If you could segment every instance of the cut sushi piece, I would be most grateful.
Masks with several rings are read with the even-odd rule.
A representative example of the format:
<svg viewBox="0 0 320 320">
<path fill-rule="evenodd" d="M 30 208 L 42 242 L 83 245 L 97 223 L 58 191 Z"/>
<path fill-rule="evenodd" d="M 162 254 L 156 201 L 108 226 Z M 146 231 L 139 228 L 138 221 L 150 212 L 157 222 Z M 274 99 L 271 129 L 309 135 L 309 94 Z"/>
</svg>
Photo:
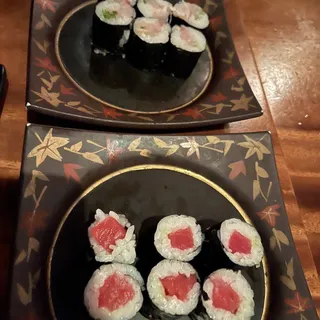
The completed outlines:
<svg viewBox="0 0 320 320">
<path fill-rule="evenodd" d="M 142 291 L 144 282 L 141 276 L 135 267 L 128 265 L 114 263 L 112 264 L 104 265 L 94 272 L 85 289 L 84 294 L 84 303 L 91 317 L 95 319 L 104 320 L 124 320 L 133 318 L 141 308 L 143 301 Z"/>
<path fill-rule="evenodd" d="M 112 261 L 131 264 L 135 262 L 136 257 L 136 253 L 135 249 L 136 245 L 136 238 L 134 232 L 134 226 L 130 224 L 124 215 L 119 215 L 112 211 L 106 214 L 98 208 L 95 215 L 95 221 L 90 226 L 88 230 L 89 241 L 94 251 L 96 260 L 100 262 L 112 262 Z"/>
<path fill-rule="evenodd" d="M 172 28 L 171 39 L 171 45 L 167 54 L 165 63 L 167 72 L 178 78 L 185 78 L 189 77 L 197 63 L 202 53 L 206 47 L 206 39 L 203 34 L 199 31 L 193 28 L 184 26 L 175 26 Z"/>
<path fill-rule="evenodd" d="M 169 40 L 169 35 L 171 28 L 169 24 L 156 19 L 140 17 L 135 20 L 131 37 L 127 46 L 127 59 L 136 67 L 140 69 L 151 70 L 159 68 L 163 62 Z"/>
<path fill-rule="evenodd" d="M 200 251 L 203 240 L 203 236 L 200 225 L 198 225 L 195 218 L 183 215 L 172 215 L 161 219 L 157 226 L 157 228 L 154 237 L 154 243 L 157 250 L 164 258 L 185 261 L 191 261 Z"/>
<path fill-rule="evenodd" d="M 242 275 L 240 271 L 236 272 L 226 269 L 220 269 L 210 274 L 204 283 L 203 288 L 202 302 L 208 315 L 213 319 L 218 320 L 231 320 L 235 319 L 248 320 L 254 315 L 254 294 L 248 282 Z"/>
<path fill-rule="evenodd" d="M 101 50 L 105 50 L 111 53 L 118 53 L 122 52 L 124 46 L 129 39 L 131 26 L 136 14 L 135 10 L 128 4 L 121 2 L 111 1 L 107 0 L 98 3 L 96 6 L 93 18 L 92 35 L 92 42 L 94 47 Z"/>
<path fill-rule="evenodd" d="M 150 273 L 147 282 L 147 288 L 150 299 L 155 306 L 161 310 L 171 315 L 187 315 L 197 306 L 200 293 L 200 285 L 198 282 L 198 276 L 196 270 L 188 263 L 171 260 L 163 260 L 154 267 L 153 268 Z"/>
<path fill-rule="evenodd" d="M 191 26 L 198 29 L 204 29 L 208 27 L 209 23 L 209 18 L 208 16 L 201 7 L 195 4 L 186 2 L 184 1 L 179 1 L 173 8 L 173 16 L 181 20 Z"/>
<path fill-rule="evenodd" d="M 224 250 L 229 259 L 236 264 L 243 266 L 250 266 L 259 265 L 262 259 L 264 254 L 264 250 L 261 241 L 261 239 L 257 231 L 253 226 L 246 223 L 238 219 L 233 219 L 225 220 L 221 225 L 218 235 Z"/>
<path fill-rule="evenodd" d="M 171 14 L 173 7 L 171 3 L 167 1 L 163 0 L 138 0 L 137 7 L 142 16 L 150 18 L 153 18 L 161 20 L 167 22 L 169 17 Z"/>
</svg>

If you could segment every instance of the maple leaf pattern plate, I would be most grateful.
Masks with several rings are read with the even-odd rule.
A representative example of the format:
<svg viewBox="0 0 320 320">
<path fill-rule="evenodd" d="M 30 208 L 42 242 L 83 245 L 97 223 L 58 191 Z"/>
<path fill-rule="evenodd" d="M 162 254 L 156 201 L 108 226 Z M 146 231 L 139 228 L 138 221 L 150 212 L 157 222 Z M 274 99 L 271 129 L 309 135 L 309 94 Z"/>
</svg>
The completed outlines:
<svg viewBox="0 0 320 320">
<path fill-rule="evenodd" d="M 18 228 L 16 234 L 16 251 L 13 266 L 10 302 L 10 320 L 34 320 L 51 319 L 47 282 L 48 276 L 47 271 L 48 255 L 58 228 L 67 211 L 79 196 L 92 184 L 113 172 L 133 166 L 154 164 L 177 167 L 189 170 L 214 182 L 231 195 L 245 211 L 261 235 L 269 267 L 270 295 L 267 319 L 298 320 L 318 320 L 294 244 L 281 194 L 274 158 L 271 137 L 269 132 L 202 136 L 172 136 L 120 135 L 101 132 L 81 131 L 34 125 L 29 125 L 26 130 L 26 134 L 21 175 L 21 185 Z M 190 196 L 175 202 L 177 211 L 197 212 L 196 208 L 192 209 L 192 203 L 198 204 L 197 200 Z M 157 197 L 151 205 L 156 214 L 166 211 Z M 130 209 L 118 199 L 114 203 L 118 205 L 117 209 L 122 212 Z M 197 196 L 202 200 L 204 196 L 202 181 Z M 94 204 L 107 210 L 103 198 Z M 120 191 L 127 193 L 122 187 L 114 190 L 117 196 Z M 238 214 L 231 205 L 229 214 Z M 222 201 L 209 187 L 208 192 Z M 83 217 L 83 212 L 79 212 L 79 217 Z M 212 220 L 216 215 L 212 211 Z M 208 200 L 203 200 L 204 206 Z M 217 215 L 217 220 L 222 217 Z M 133 192 L 139 192 L 138 188 Z M 188 185 L 183 183 L 184 188 Z"/>
<path fill-rule="evenodd" d="M 34 0 L 30 30 L 30 42 L 28 74 L 27 107 L 29 113 L 38 118 L 37 123 L 49 115 L 49 122 L 54 123 L 55 118 L 63 119 L 74 126 L 85 125 L 112 126 L 117 127 L 170 130 L 176 128 L 201 127 L 256 117 L 262 115 L 262 110 L 250 87 L 235 50 L 226 19 L 223 1 L 201 0 L 192 0 L 204 8 L 210 17 L 210 24 L 206 33 L 208 45 L 191 77 L 183 82 L 173 78 L 162 77 L 136 71 L 136 77 L 132 75 L 132 70 L 118 62 L 113 64 L 112 78 L 107 77 L 108 86 L 121 82 L 120 88 L 104 89 L 105 83 L 101 84 L 97 79 L 89 75 L 90 71 L 89 32 L 90 27 L 89 18 L 93 10 L 93 1 L 85 2 L 78 0 Z M 233 24 L 237 23 L 236 29 L 238 34 L 242 30 L 241 22 L 234 18 Z M 72 35 L 79 31 L 76 37 Z M 242 45 L 248 46 L 247 42 Z"/>
</svg>

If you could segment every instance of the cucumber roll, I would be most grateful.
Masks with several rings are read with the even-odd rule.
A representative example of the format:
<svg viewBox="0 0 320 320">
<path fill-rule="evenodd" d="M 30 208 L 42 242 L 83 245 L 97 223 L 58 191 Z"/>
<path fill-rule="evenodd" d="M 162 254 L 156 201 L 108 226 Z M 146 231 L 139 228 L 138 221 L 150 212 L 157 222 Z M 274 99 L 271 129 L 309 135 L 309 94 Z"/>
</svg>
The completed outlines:
<svg viewBox="0 0 320 320">
<path fill-rule="evenodd" d="M 169 35 L 171 28 L 169 24 L 156 19 L 140 17 L 135 20 L 131 36 L 127 46 L 127 59 L 136 67 L 140 69 L 149 70 L 158 69 L 163 62 L 169 40 Z"/>
<path fill-rule="evenodd" d="M 106 52 L 114 53 L 121 52 L 124 46 L 129 39 L 131 26 L 136 14 L 134 9 L 129 4 L 107 0 L 101 2 L 96 5 L 95 12 L 93 17 L 92 36 L 92 42 L 94 47 L 100 49 L 108 51 Z"/>
<path fill-rule="evenodd" d="M 139 0 L 137 4 L 137 7 L 141 15 L 145 17 L 159 19 L 167 22 L 170 15 L 171 15 L 173 7 L 172 4 L 164 0 Z"/>
<path fill-rule="evenodd" d="M 168 53 L 166 57 L 166 68 L 169 73 L 178 78 L 188 78 L 196 65 L 199 58 L 206 47 L 206 39 L 204 35 L 199 31 L 193 28 L 184 26 L 179 26 L 177 25 L 172 28 L 171 39 L 171 45 Z"/>
<path fill-rule="evenodd" d="M 177 19 L 173 22 L 178 24 L 185 23 L 195 28 L 200 29 L 204 29 L 208 27 L 209 23 L 209 18 L 208 16 L 201 7 L 195 4 L 186 2 L 184 1 L 179 1 L 173 8 L 173 16 Z"/>
</svg>

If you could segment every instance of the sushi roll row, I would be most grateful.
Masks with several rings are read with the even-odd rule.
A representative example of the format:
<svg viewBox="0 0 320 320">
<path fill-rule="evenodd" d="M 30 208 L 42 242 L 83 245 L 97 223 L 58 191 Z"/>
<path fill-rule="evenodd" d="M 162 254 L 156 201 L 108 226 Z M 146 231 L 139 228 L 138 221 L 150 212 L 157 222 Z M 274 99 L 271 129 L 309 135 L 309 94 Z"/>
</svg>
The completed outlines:
<svg viewBox="0 0 320 320">
<path fill-rule="evenodd" d="M 206 47 L 206 39 L 200 30 L 206 28 L 209 23 L 208 15 L 197 5 L 181 1 L 174 6 L 165 0 L 138 0 L 135 11 L 135 0 L 107 0 L 98 2 L 93 18 L 92 35 L 92 42 L 95 53 L 106 53 L 119 54 L 127 58 L 129 62 L 139 69 L 150 71 L 161 69 L 165 73 L 180 78 L 187 78 L 192 72 L 199 58 Z M 173 15 L 172 24 L 170 22 Z M 136 20 L 136 11 L 138 16 Z"/>
<path fill-rule="evenodd" d="M 154 246 L 157 251 L 164 259 L 151 268 L 146 276 L 146 292 L 144 286 L 144 281 L 138 270 L 130 264 L 136 263 L 136 238 L 133 227 L 125 216 L 111 211 L 107 214 L 98 208 L 95 215 L 95 220 L 88 229 L 88 237 L 97 261 L 105 263 L 112 262 L 111 264 L 103 265 L 94 272 L 84 291 L 84 302 L 91 317 L 95 319 L 106 320 L 128 320 L 135 316 L 140 309 L 149 306 L 143 314 L 155 319 L 162 319 L 162 314 L 173 316 L 187 315 L 194 311 L 200 300 L 205 311 L 210 318 L 220 320 L 236 319 L 249 320 L 254 314 L 254 294 L 249 284 L 240 271 L 224 269 L 215 270 L 208 275 L 203 276 L 202 282 L 194 266 L 188 263 L 194 259 L 201 251 L 205 237 L 195 218 L 184 215 L 173 215 L 164 217 L 158 222 L 154 237 Z M 250 266 L 259 265 L 264 254 L 259 234 L 252 226 L 238 219 L 228 219 L 221 224 L 217 235 L 225 255 L 234 263 L 241 266 Z M 213 258 L 208 255 L 207 259 Z"/>
</svg>

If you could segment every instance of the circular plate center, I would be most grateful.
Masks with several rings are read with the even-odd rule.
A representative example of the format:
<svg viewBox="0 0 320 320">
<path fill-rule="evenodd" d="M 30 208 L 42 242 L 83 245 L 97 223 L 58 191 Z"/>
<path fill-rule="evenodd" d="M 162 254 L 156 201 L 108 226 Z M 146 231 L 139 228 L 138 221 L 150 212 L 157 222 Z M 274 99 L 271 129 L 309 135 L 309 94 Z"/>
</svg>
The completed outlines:
<svg viewBox="0 0 320 320">
<path fill-rule="evenodd" d="M 250 222 L 249 217 L 235 200 L 224 190 L 218 185 L 200 175 L 181 168 L 164 165 L 141 165 L 120 170 L 106 176 L 87 189 L 74 203 L 65 215 L 58 229 L 49 255 L 48 272 L 47 276 L 51 310 L 55 319 L 60 320 L 78 319 L 91 320 L 83 303 L 83 295 L 84 289 L 94 270 L 98 268 L 100 264 L 95 261 L 88 239 L 87 229 L 93 221 L 96 209 L 100 208 L 106 212 L 113 211 L 124 214 L 135 227 L 135 232 L 137 236 L 137 253 L 138 261 L 136 266 L 143 276 L 145 281 L 152 267 L 162 259 L 153 245 L 153 237 L 158 221 L 166 215 L 177 214 L 185 214 L 195 217 L 201 226 L 203 232 L 219 224 L 226 219 L 237 218 Z M 255 315 L 252 320 L 265 320 L 268 304 L 269 284 L 268 280 L 266 258 L 259 268 L 246 268 L 241 271 L 251 285 L 255 298 Z M 201 253 L 191 263 L 200 275 L 202 281 L 214 270 L 222 268 L 231 268 L 230 261 L 223 256 L 218 256 L 216 249 L 214 258 L 208 259 L 211 248 L 207 252 L 204 243 Z M 143 307 L 135 319 L 146 319 L 144 311 L 147 307 L 145 303 Z M 194 320 L 194 314 L 178 318 Z M 204 319 L 201 315 L 195 319 Z"/>
<path fill-rule="evenodd" d="M 209 85 L 213 71 L 213 63 L 209 46 L 201 55 L 198 62 L 189 78 L 185 80 L 167 76 L 159 72 L 147 72 L 134 68 L 124 59 L 118 57 L 98 55 L 92 52 L 91 43 L 91 35 L 92 19 L 96 1 L 89 1 L 77 7 L 67 14 L 60 24 L 56 35 L 55 48 L 58 60 L 62 69 L 71 81 L 83 92 L 92 98 L 106 105 L 123 111 L 146 114 L 158 114 L 177 110 L 190 104 L 200 97 Z"/>
</svg>

